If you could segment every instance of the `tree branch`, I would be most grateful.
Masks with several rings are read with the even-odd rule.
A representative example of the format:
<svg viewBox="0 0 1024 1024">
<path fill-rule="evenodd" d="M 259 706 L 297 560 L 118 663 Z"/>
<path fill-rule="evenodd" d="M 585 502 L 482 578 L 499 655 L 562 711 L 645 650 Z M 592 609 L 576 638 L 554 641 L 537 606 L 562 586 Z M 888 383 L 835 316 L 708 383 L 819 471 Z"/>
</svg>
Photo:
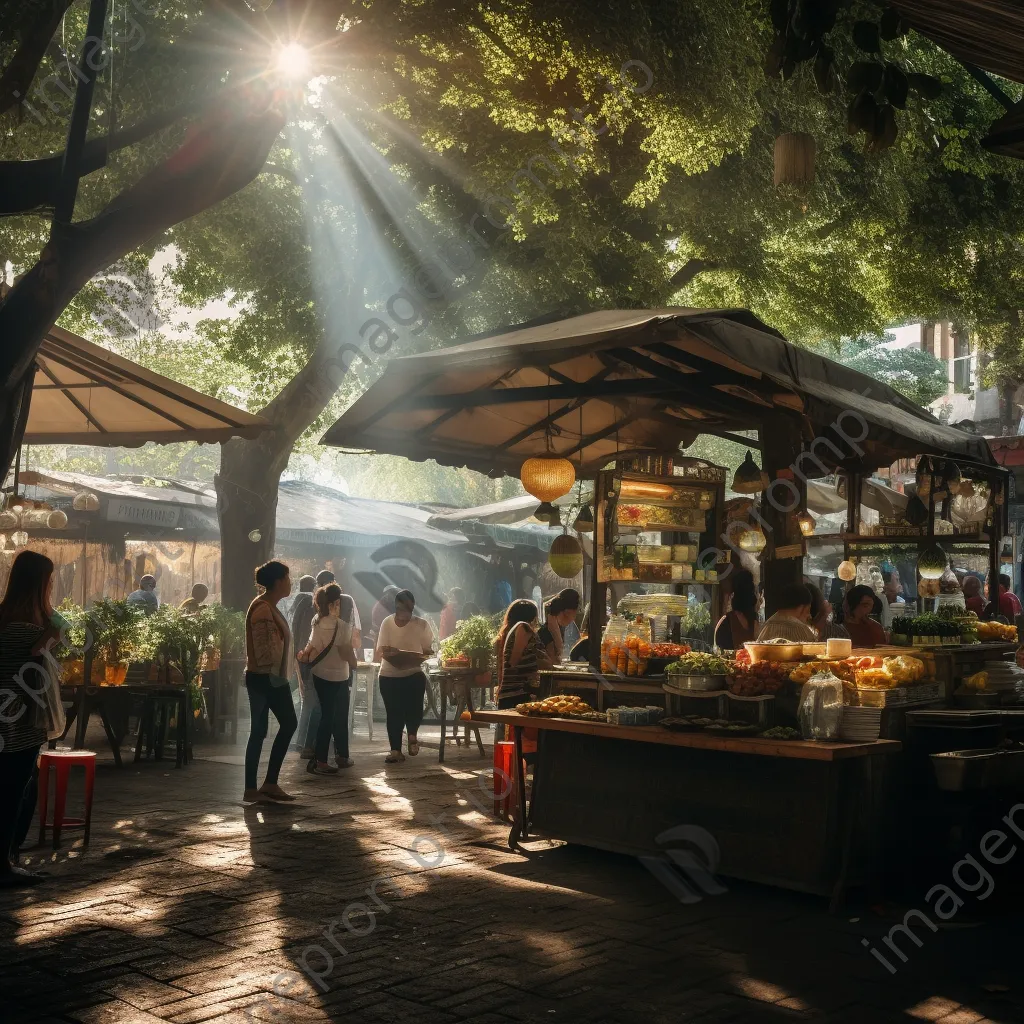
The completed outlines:
<svg viewBox="0 0 1024 1024">
<path fill-rule="evenodd" d="M 0 114 L 19 105 L 25 96 L 52 39 L 64 15 L 75 0 L 47 0 L 39 6 L 33 21 L 23 29 L 22 39 L 18 49 L 0 78 Z"/>
<path fill-rule="evenodd" d="M 672 290 L 676 291 L 688 285 L 698 275 L 708 270 L 719 269 L 721 265 L 714 261 L 692 258 L 669 278 L 668 283 Z"/>
</svg>

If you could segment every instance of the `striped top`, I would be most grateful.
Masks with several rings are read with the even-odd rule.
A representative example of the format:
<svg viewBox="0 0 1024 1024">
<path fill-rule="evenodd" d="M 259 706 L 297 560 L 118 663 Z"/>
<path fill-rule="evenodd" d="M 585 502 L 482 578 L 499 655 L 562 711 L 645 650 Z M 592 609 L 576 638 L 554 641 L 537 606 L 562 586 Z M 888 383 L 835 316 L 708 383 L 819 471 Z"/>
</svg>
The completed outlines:
<svg viewBox="0 0 1024 1024">
<path fill-rule="evenodd" d="M 497 695 L 498 699 L 520 698 L 524 701 L 528 699 L 530 689 L 536 690 L 539 684 L 539 663 L 538 656 L 541 649 L 538 635 L 528 624 L 521 622 L 512 627 L 506 639 L 502 659 L 502 676 Z M 511 665 L 511 657 L 515 644 L 517 632 L 524 628 L 528 634 L 528 640 L 517 665 Z"/>
<path fill-rule="evenodd" d="M 10 622 L 0 632 L 0 751 L 13 752 L 41 746 L 46 740 L 46 729 L 37 723 L 37 711 L 47 702 L 41 691 L 44 686 L 60 682 L 51 679 L 44 660 L 33 656 L 31 651 L 44 629 L 32 623 Z M 33 693 L 41 694 L 37 699 Z"/>
<path fill-rule="evenodd" d="M 757 642 L 763 642 L 774 639 L 783 639 L 794 642 L 816 642 L 818 638 L 816 631 L 808 624 L 781 612 L 775 612 L 765 623 L 758 635 Z"/>
</svg>

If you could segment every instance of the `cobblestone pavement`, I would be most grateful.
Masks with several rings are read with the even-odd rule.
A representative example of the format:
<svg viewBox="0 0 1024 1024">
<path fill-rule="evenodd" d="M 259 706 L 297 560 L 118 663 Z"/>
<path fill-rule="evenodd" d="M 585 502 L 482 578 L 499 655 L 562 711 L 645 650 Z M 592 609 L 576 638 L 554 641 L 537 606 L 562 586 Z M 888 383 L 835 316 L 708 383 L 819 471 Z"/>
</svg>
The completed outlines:
<svg viewBox="0 0 1024 1024">
<path fill-rule="evenodd" d="M 241 748 L 208 748 L 182 771 L 161 763 L 99 767 L 92 841 L 88 851 L 29 852 L 35 866 L 43 855 L 54 878 L 36 890 L 1 893 L 0 1020 L 15 1022 L 75 1021 L 84 1024 L 247 1024 L 332 1021 L 503 1024 L 518 1021 L 668 1022 L 687 1021 L 1023 1021 L 1019 918 L 924 935 L 894 978 L 872 958 L 860 940 L 883 934 L 904 910 L 829 917 L 822 900 L 729 881 L 729 892 L 686 907 L 675 901 L 638 862 L 626 857 L 539 841 L 523 854 L 507 849 L 507 826 L 489 816 L 489 765 L 473 751 L 453 751 L 441 767 L 433 749 L 394 767 L 383 764 L 384 745 L 356 744 L 356 766 L 337 778 L 310 777 L 290 754 L 281 782 L 300 797 L 293 806 L 242 806 Z"/>
</svg>

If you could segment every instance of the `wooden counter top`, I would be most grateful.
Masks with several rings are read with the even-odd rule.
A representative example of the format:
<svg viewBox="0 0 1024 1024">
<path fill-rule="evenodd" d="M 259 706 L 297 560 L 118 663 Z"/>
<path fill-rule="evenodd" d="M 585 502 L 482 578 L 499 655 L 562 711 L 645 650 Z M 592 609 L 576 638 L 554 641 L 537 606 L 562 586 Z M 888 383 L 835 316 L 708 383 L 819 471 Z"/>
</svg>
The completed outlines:
<svg viewBox="0 0 1024 1024">
<path fill-rule="evenodd" d="M 605 738 L 744 754 L 822 761 L 832 761 L 878 754 L 894 754 L 902 749 L 901 743 L 893 740 L 881 740 L 863 743 L 821 743 L 798 740 L 791 741 L 764 739 L 756 737 L 732 737 L 719 733 L 674 731 L 660 726 L 622 726 L 593 721 L 556 717 L 526 716 L 510 711 L 473 711 L 472 719 L 477 722 L 524 726 L 532 728 L 590 735 Z"/>
</svg>

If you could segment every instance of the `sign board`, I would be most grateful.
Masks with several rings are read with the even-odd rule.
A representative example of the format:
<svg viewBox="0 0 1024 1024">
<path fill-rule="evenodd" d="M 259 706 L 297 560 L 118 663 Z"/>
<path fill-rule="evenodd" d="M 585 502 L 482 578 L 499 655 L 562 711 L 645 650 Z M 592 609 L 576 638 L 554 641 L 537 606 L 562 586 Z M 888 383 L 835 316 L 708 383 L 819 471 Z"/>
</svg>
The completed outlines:
<svg viewBox="0 0 1024 1024">
<path fill-rule="evenodd" d="M 147 526 L 177 527 L 179 521 L 181 510 L 177 505 L 161 505 L 149 502 L 126 500 L 112 497 L 107 499 L 107 521 L 129 523 Z"/>
</svg>

